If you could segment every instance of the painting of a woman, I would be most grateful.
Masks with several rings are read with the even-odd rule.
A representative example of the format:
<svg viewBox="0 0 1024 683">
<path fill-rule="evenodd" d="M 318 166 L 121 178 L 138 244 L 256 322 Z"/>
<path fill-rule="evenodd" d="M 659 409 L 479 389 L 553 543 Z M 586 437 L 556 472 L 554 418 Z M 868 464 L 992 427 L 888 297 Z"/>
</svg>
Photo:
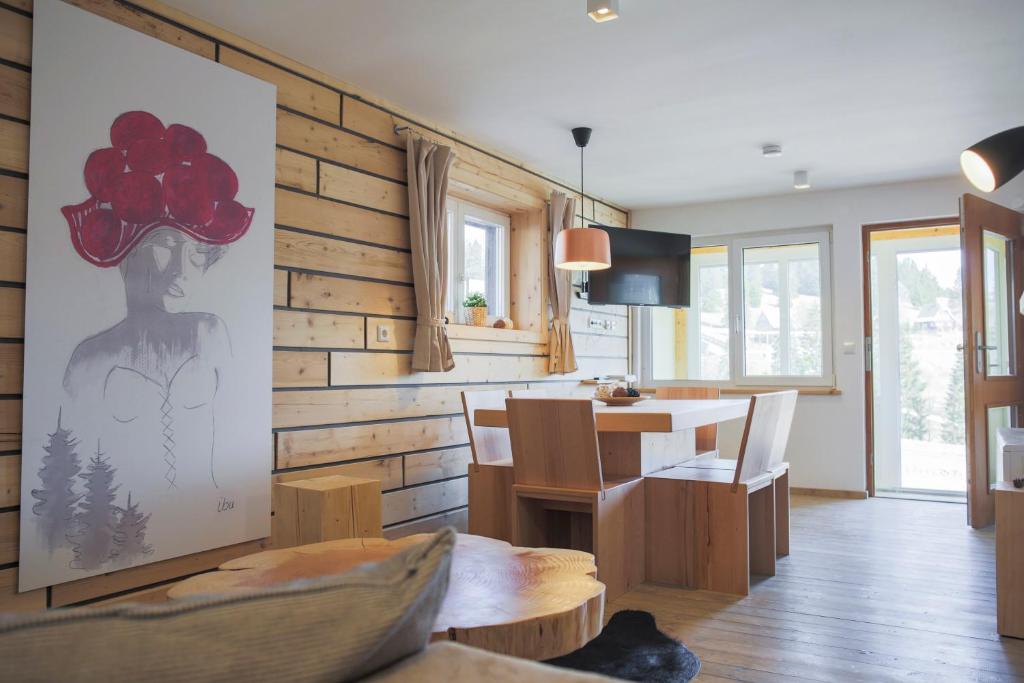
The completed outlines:
<svg viewBox="0 0 1024 683">
<path fill-rule="evenodd" d="M 26 591 L 263 538 L 270 534 L 271 475 L 274 465 L 272 421 L 274 285 L 275 166 L 277 95 L 275 85 L 57 0 L 37 0 L 33 6 L 31 112 L 24 308 L 19 551 L 18 590 Z"/>
<path fill-rule="evenodd" d="M 124 319 L 79 341 L 67 363 L 62 382 L 68 400 L 61 407 L 64 425 L 101 458 L 110 489 L 125 488 L 124 494 L 182 489 L 197 503 L 218 484 L 217 435 L 218 391 L 231 377 L 232 342 L 227 325 L 216 313 L 193 309 L 192 296 L 203 287 L 204 277 L 247 232 L 254 212 L 235 201 L 239 183 L 230 165 L 207 151 L 207 142 L 197 130 L 176 124 L 167 127 L 152 113 L 132 110 L 117 117 L 110 128 L 111 146 L 92 152 L 84 164 L 84 179 L 91 196 L 86 201 L 62 208 L 75 252 L 93 267 L 119 270 L 124 289 Z M 83 535 L 70 521 L 67 537 Z M 116 525 L 116 509 L 110 506 L 111 526 Z M 157 515 L 151 524 L 170 522 Z"/>
</svg>

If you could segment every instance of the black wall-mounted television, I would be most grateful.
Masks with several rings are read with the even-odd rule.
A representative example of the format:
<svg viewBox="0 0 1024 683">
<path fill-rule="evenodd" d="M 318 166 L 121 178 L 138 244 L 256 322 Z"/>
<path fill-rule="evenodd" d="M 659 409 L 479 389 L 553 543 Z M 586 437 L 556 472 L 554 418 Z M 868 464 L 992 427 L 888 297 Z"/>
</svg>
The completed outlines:
<svg viewBox="0 0 1024 683">
<path fill-rule="evenodd" d="M 656 306 L 680 308 L 690 306 L 690 260 L 691 240 L 690 235 L 590 225 L 604 230 L 610 235 L 611 265 L 610 269 L 588 272 L 589 303 L 594 304 Z"/>
</svg>

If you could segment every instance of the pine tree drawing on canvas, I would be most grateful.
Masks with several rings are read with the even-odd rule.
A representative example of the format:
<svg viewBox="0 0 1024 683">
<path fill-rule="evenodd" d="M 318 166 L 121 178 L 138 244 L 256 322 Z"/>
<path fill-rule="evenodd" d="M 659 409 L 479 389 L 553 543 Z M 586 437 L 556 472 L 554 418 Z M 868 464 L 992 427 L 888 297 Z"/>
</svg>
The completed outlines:
<svg viewBox="0 0 1024 683">
<path fill-rule="evenodd" d="M 151 554 L 154 548 L 145 542 L 146 526 L 151 515 L 140 512 L 138 502 L 133 502 L 129 492 L 126 508 L 117 507 L 118 520 L 114 530 L 113 539 L 114 547 L 112 558 L 118 565 L 123 566 L 129 565 L 139 558 Z"/>
<path fill-rule="evenodd" d="M 38 501 L 32 505 L 32 513 L 38 517 L 38 528 L 51 554 L 58 548 L 68 545 L 68 536 L 81 494 L 74 493 L 75 481 L 81 470 L 80 460 L 76 451 L 77 441 L 70 430 L 62 425 L 62 413 L 58 411 L 56 430 L 48 436 L 48 442 L 44 449 L 47 453 L 42 458 L 42 465 L 38 471 L 41 488 L 31 490 L 31 495 Z"/>
<path fill-rule="evenodd" d="M 85 481 L 85 491 L 78 514 L 74 517 L 75 531 L 72 538 L 74 557 L 71 564 L 73 568 L 89 570 L 97 568 L 109 561 L 114 549 L 114 532 L 117 522 L 117 509 L 114 503 L 116 491 L 120 486 L 114 484 L 115 471 L 110 465 L 108 460 L 97 445 L 96 455 L 91 458 L 85 473 L 77 475 Z"/>
</svg>

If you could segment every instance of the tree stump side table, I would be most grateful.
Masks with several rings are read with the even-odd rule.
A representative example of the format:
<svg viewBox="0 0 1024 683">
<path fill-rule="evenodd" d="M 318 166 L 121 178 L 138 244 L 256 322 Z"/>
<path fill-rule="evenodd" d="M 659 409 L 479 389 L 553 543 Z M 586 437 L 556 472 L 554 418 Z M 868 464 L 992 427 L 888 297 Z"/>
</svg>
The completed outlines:
<svg viewBox="0 0 1024 683">
<path fill-rule="evenodd" d="M 575 651 L 597 636 L 603 625 L 605 586 L 597 580 L 593 555 L 579 551 L 544 548 L 516 548 L 503 541 L 459 533 L 454 551 L 448 592 L 434 626 L 432 640 L 450 640 L 504 654 L 541 661 Z M 218 570 L 184 580 L 167 591 L 171 599 L 204 594 L 250 591 L 284 582 L 342 573 L 360 564 L 384 560 L 407 547 L 430 538 L 430 534 L 419 534 L 391 541 L 379 538 L 345 539 L 262 552 L 225 562 Z"/>
</svg>

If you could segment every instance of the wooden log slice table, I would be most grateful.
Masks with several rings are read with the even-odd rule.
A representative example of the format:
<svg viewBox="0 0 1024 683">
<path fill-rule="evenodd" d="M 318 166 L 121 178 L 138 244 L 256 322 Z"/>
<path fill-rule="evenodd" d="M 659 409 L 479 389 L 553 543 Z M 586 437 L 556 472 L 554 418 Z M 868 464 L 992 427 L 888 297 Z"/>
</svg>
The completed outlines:
<svg viewBox="0 0 1024 683">
<path fill-rule="evenodd" d="M 453 556 L 449 589 L 434 626 L 432 640 L 450 640 L 504 654 L 541 661 L 575 651 L 597 636 L 603 625 L 605 586 L 597 580 L 593 555 L 579 551 L 545 548 L 516 548 L 503 541 L 459 533 Z M 216 571 L 186 579 L 167 591 L 170 598 L 249 591 L 284 582 L 342 573 L 360 564 L 384 560 L 405 548 L 430 538 L 431 534 L 420 534 L 392 540 L 378 538 L 346 539 L 266 551 L 224 562 Z"/>
</svg>

